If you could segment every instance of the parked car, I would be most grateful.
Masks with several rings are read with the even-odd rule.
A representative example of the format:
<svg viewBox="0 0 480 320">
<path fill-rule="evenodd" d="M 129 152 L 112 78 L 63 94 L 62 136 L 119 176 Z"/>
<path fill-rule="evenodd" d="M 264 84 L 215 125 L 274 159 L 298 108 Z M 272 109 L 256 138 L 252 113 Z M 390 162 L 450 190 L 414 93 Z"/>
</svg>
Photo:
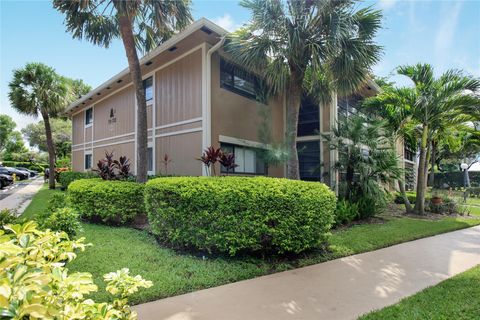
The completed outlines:
<svg viewBox="0 0 480 320">
<path fill-rule="evenodd" d="M 13 175 L 14 173 L 19 180 L 24 180 L 29 178 L 30 174 L 30 173 L 24 171 L 18 170 L 14 168 L 10 167 L 1 167 L 4 168 L 6 170 L 8 175 Z M 5 172 L 0 172 L 0 173 L 4 173 Z"/>
<path fill-rule="evenodd" d="M 0 189 L 4 189 L 3 188 L 12 184 L 13 184 L 13 177 L 11 175 L 5 174 L 1 174 L 0 172 Z"/>
<path fill-rule="evenodd" d="M 38 175 L 38 171 L 32 170 L 22 167 L 14 167 L 18 170 L 25 171 L 30 173 L 30 177 L 36 177 L 34 176 Z"/>
</svg>

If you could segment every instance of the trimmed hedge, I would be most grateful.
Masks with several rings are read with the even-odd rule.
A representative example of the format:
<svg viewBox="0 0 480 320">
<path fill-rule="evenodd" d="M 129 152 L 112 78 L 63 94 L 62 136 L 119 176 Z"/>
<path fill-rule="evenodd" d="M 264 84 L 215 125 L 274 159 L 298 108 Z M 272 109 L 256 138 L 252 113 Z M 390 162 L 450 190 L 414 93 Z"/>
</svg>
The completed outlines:
<svg viewBox="0 0 480 320">
<path fill-rule="evenodd" d="M 62 172 L 58 172 L 58 181 L 64 188 L 68 189 L 68 186 L 74 181 L 82 179 L 87 179 L 98 178 L 98 174 L 91 172 L 81 172 L 66 171 Z"/>
<path fill-rule="evenodd" d="M 96 221 L 100 220 L 106 223 L 123 224 L 131 221 L 138 215 L 145 214 L 145 209 L 143 203 L 143 195 L 144 185 L 139 183 L 124 181 L 109 181 L 98 179 L 80 179 L 72 182 L 69 186 L 68 191 L 68 195 L 71 206 L 79 212 L 82 217 L 91 220 Z"/>
<path fill-rule="evenodd" d="M 459 171 L 455 172 L 441 172 L 435 173 L 434 184 L 434 188 L 441 189 L 447 189 L 451 187 L 455 189 L 459 189 L 464 187 L 464 172 Z M 480 171 L 468 171 L 471 187 L 480 187 Z"/>
<path fill-rule="evenodd" d="M 261 177 L 168 177 L 148 181 L 145 188 L 145 204 L 152 232 L 162 240 L 177 246 L 233 255 L 241 252 L 296 253 L 319 247 L 325 240 L 334 221 L 334 214 L 336 206 L 336 196 L 326 185 L 320 183 Z"/>
</svg>

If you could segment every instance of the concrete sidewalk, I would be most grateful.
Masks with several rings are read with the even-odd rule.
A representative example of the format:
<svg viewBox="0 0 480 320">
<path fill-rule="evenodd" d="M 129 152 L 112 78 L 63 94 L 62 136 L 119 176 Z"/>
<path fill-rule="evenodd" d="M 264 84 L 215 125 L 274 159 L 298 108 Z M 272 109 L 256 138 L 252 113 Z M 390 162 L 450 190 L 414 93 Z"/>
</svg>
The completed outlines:
<svg viewBox="0 0 480 320">
<path fill-rule="evenodd" d="M 15 209 L 18 215 L 22 214 L 23 212 L 30 203 L 33 197 L 39 190 L 43 186 L 44 182 L 43 177 L 37 177 L 25 187 L 17 188 L 7 191 L 12 193 L 0 201 L 0 209 Z"/>
<path fill-rule="evenodd" d="M 425 288 L 480 264 L 480 226 L 457 231 L 401 244 L 383 249 L 331 261 L 307 267 L 248 280 L 143 304 L 135 307 L 140 320 L 166 319 L 170 320 L 253 319 L 354 319 L 367 312 L 390 305 Z"/>
</svg>

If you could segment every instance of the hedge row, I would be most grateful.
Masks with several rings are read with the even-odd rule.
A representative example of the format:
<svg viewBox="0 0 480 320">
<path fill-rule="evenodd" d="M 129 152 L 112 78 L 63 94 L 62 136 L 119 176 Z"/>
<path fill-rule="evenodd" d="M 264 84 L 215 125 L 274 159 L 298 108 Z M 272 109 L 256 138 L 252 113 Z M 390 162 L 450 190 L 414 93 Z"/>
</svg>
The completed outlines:
<svg viewBox="0 0 480 320">
<path fill-rule="evenodd" d="M 91 172 L 81 172 L 66 171 L 62 172 L 58 172 L 58 182 L 66 189 L 68 189 L 69 185 L 74 181 L 82 179 L 87 179 L 98 178 L 98 174 Z"/>
<path fill-rule="evenodd" d="M 138 215 L 145 214 L 145 208 L 143 204 L 143 197 L 144 185 L 133 182 L 123 181 L 107 181 L 99 179 L 84 179 L 71 182 L 68 188 L 68 193 L 70 202 L 73 208 L 77 210 L 83 217 L 92 220 L 100 220 L 106 223 L 121 224 L 131 221 Z"/>
<path fill-rule="evenodd" d="M 435 173 L 434 183 L 434 187 L 438 189 L 448 189 L 449 187 L 456 188 L 464 188 L 464 173 L 459 171 L 457 172 L 443 172 Z M 480 171 L 468 171 L 471 187 L 480 187 Z"/>
<path fill-rule="evenodd" d="M 333 223 L 336 204 L 336 197 L 328 187 L 320 183 L 261 177 L 176 177 L 174 178 L 159 178 L 147 182 L 145 189 L 145 204 L 152 232 L 162 239 L 176 246 L 194 248 L 211 252 L 227 253 L 231 255 L 241 252 L 252 252 L 297 253 L 317 247 L 324 242 Z"/>
<path fill-rule="evenodd" d="M 26 162 L 6 161 L 2 161 L 3 166 L 10 167 L 22 167 L 40 172 L 44 172 L 45 169 L 49 167 L 49 163 L 38 163 Z"/>
</svg>

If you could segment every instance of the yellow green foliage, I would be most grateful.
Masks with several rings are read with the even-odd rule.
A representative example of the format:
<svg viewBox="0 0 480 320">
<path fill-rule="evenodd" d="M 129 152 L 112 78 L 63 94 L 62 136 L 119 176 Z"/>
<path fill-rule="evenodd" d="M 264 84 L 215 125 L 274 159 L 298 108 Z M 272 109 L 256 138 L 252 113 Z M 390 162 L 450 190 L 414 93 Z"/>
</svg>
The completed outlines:
<svg viewBox="0 0 480 320">
<path fill-rule="evenodd" d="M 0 232 L 0 318 L 10 319 L 135 319 L 136 315 L 130 308 L 128 304 L 128 296 L 138 291 L 139 288 L 148 288 L 153 284 L 139 276 L 130 276 L 127 268 L 104 276 L 107 285 L 107 289 L 114 297 L 113 303 L 97 303 L 90 299 L 84 299 L 87 294 L 97 291 L 97 287 L 93 282 L 91 274 L 83 272 L 69 274 L 65 264 L 77 257 L 75 251 L 84 251 L 89 244 L 84 243 L 85 239 L 70 240 L 65 232 L 39 231 L 35 222 L 30 221 L 20 225 L 6 225 Z"/>
</svg>

